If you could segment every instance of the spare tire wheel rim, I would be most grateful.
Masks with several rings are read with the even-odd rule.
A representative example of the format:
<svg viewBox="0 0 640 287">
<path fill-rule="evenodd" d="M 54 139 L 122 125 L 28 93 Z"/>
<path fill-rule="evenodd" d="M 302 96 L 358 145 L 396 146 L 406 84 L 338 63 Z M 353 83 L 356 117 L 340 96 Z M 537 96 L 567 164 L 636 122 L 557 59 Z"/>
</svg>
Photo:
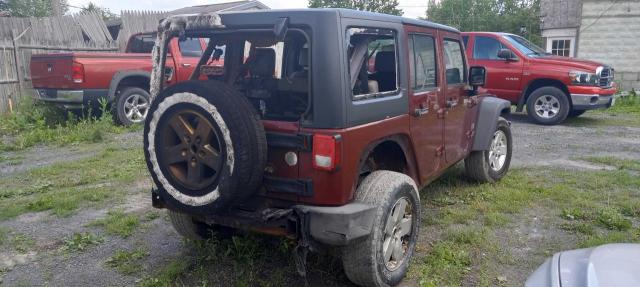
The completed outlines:
<svg viewBox="0 0 640 287">
<path fill-rule="evenodd" d="M 201 206 L 212 203 L 220 197 L 219 186 L 216 184 L 225 168 L 229 170 L 229 175 L 233 174 L 234 160 L 234 153 L 229 129 L 216 107 L 205 99 L 193 93 L 184 92 L 174 94 L 163 99 L 154 112 L 150 120 L 148 137 L 150 162 L 160 184 L 174 199 L 188 206 Z M 171 108 L 180 104 L 186 107 L 166 112 Z M 182 192 L 176 188 L 175 183 L 188 189 Z M 209 121 L 209 116 L 214 119 Z"/>
<path fill-rule="evenodd" d="M 148 99 L 144 96 L 136 93 L 130 95 L 125 99 L 124 104 L 124 109 L 125 115 L 127 119 L 134 123 L 138 123 L 142 122 L 146 118 L 149 108 L 149 103 Z"/>
<path fill-rule="evenodd" d="M 396 271 L 402 264 L 406 260 L 411 243 L 412 227 L 413 222 L 412 218 L 413 208 L 409 201 L 406 197 L 402 197 L 394 204 L 387 218 L 383 232 L 384 240 L 382 245 L 383 257 L 386 268 L 390 271 Z"/>
<path fill-rule="evenodd" d="M 536 99 L 534 106 L 535 112 L 539 117 L 546 119 L 550 119 L 555 117 L 559 114 L 560 110 L 560 102 L 555 96 L 551 95 L 544 95 Z"/>
<path fill-rule="evenodd" d="M 489 152 L 489 164 L 492 170 L 497 172 L 501 170 L 505 164 L 508 151 L 507 138 L 505 134 L 502 130 L 498 130 L 494 133 Z"/>
</svg>

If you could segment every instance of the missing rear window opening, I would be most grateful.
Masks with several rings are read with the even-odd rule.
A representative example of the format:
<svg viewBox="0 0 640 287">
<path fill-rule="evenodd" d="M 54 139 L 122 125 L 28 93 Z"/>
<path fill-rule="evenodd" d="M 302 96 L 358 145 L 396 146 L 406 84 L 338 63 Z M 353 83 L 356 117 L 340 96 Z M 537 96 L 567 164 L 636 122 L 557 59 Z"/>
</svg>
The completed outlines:
<svg viewBox="0 0 640 287">
<path fill-rule="evenodd" d="M 372 28 L 348 28 L 347 33 L 349 46 L 348 49 L 348 55 L 350 79 L 354 99 L 358 99 L 365 98 L 369 95 L 377 95 L 395 91 L 398 89 L 397 78 L 396 34 L 393 30 Z"/>
</svg>

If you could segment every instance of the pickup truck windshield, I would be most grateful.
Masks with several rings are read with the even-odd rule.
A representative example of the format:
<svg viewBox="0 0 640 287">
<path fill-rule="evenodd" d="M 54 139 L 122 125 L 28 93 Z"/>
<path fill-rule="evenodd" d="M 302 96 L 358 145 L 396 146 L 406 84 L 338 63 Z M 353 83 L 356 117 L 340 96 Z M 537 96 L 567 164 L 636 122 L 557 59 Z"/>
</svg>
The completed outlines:
<svg viewBox="0 0 640 287">
<path fill-rule="evenodd" d="M 517 49 L 528 56 L 542 56 L 547 54 L 544 49 L 543 49 L 523 38 L 518 36 L 512 35 L 506 35 L 502 36 Z"/>
</svg>

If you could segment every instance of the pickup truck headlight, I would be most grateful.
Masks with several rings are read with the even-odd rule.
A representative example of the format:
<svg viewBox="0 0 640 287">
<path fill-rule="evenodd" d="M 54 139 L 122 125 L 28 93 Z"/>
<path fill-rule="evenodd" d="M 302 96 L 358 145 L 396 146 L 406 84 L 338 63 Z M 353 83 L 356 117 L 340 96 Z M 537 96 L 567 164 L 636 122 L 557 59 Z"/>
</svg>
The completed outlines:
<svg viewBox="0 0 640 287">
<path fill-rule="evenodd" d="M 582 71 L 571 71 L 569 74 L 570 79 L 572 83 L 572 84 L 576 85 L 591 86 L 597 86 L 599 81 L 599 76 L 595 73 L 588 72 Z"/>
</svg>

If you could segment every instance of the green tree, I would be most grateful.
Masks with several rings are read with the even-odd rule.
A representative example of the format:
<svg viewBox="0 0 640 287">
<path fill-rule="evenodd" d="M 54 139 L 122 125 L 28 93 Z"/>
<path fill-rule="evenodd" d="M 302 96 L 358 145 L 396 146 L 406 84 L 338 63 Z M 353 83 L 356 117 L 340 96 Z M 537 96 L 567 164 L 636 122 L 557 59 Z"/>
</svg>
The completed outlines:
<svg viewBox="0 0 640 287">
<path fill-rule="evenodd" d="M 426 19 L 455 27 L 462 31 L 485 31 L 504 32 L 516 34 L 523 36 L 536 43 L 541 43 L 542 40 L 541 35 L 539 13 L 540 15 L 540 0 L 439 0 L 441 1 L 430 0 L 428 8 L 426 12 Z"/>
<path fill-rule="evenodd" d="M 108 20 L 117 19 L 118 15 L 114 13 L 111 12 L 108 8 L 102 7 L 97 5 L 92 2 L 89 2 L 89 4 L 83 7 L 82 7 L 81 11 L 84 12 L 94 12 L 101 16 L 105 21 Z"/>
<path fill-rule="evenodd" d="M 7 0 L 5 1 L 7 9 L 13 17 L 44 17 L 51 16 L 52 10 L 51 0 Z M 60 1 L 62 8 L 63 14 L 69 9 L 65 0 Z"/>
<path fill-rule="evenodd" d="M 398 8 L 399 3 L 398 0 L 309 0 L 308 4 L 309 8 L 345 8 L 359 10 L 369 11 L 401 16 L 403 14 L 402 10 Z"/>
</svg>

